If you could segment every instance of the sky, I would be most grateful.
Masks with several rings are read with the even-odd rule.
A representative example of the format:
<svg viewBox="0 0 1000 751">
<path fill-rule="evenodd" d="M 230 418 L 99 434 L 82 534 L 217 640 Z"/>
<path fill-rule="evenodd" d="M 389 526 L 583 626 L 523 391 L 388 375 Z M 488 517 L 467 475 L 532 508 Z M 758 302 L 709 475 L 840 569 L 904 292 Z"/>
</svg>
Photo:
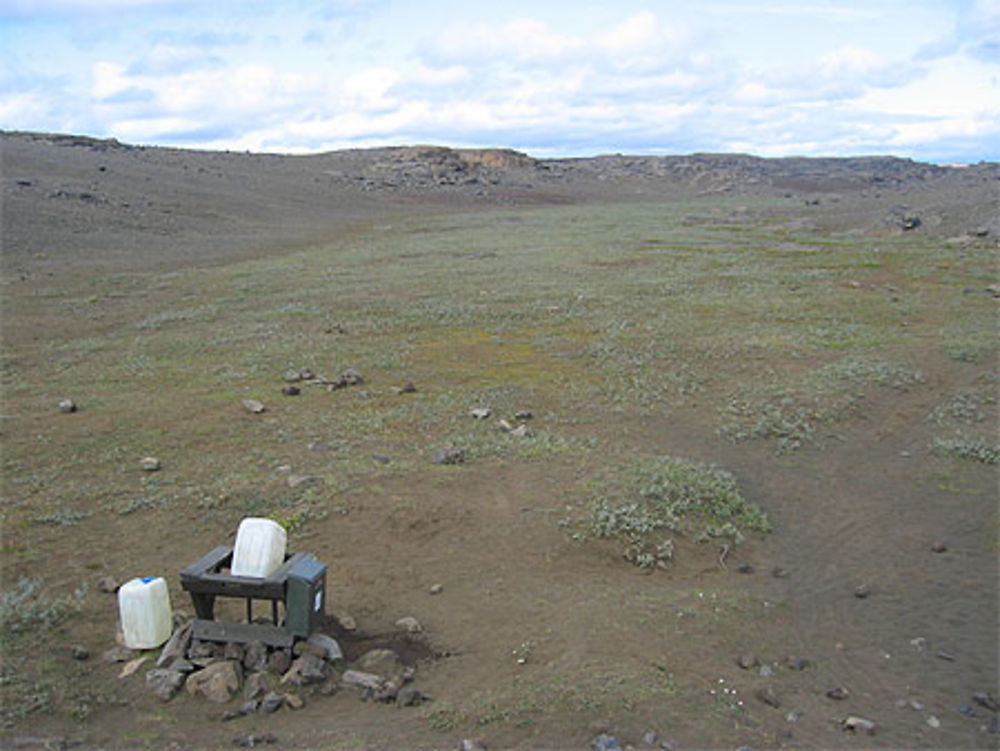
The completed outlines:
<svg viewBox="0 0 1000 751">
<path fill-rule="evenodd" d="M 514 148 L 538 157 L 589 156 L 604 153 L 659 154 L 734 152 L 770 156 L 841 156 L 887 154 L 940 163 L 1000 161 L 1000 0 L 469 0 L 0 0 L 0 129 L 82 134 L 136 144 L 294 153 L 405 144 Z"/>
</svg>

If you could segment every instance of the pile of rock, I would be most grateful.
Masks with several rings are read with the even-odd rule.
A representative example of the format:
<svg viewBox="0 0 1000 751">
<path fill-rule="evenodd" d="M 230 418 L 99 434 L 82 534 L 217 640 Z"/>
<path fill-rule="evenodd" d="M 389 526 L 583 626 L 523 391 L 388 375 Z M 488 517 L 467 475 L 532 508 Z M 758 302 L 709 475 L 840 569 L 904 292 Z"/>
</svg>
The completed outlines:
<svg viewBox="0 0 1000 751">
<path fill-rule="evenodd" d="M 145 674 L 147 688 L 163 702 L 171 701 L 183 688 L 190 695 L 217 704 L 240 703 L 222 714 L 226 720 L 259 713 L 272 713 L 284 707 L 295 710 L 305 707 L 307 698 L 331 695 L 344 686 L 358 690 L 362 698 L 411 706 L 429 700 L 428 696 L 408 685 L 414 677 L 415 669 L 404 665 L 398 654 L 388 649 L 373 649 L 363 654 L 347 670 L 338 641 L 317 631 L 304 641 L 297 641 L 292 648 L 274 648 L 257 641 L 244 644 L 236 642 L 221 643 L 197 640 L 192 635 L 193 621 L 187 621 L 178 625 L 156 661 L 156 666 Z"/>
</svg>

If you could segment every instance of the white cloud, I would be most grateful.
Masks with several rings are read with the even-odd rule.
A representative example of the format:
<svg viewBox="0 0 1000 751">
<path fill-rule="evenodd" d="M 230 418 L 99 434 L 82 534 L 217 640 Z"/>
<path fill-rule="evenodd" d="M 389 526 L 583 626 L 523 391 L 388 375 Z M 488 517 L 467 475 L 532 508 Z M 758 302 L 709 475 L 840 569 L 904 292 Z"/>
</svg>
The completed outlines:
<svg viewBox="0 0 1000 751">
<path fill-rule="evenodd" d="M 539 21 L 528 19 L 519 19 L 496 27 L 481 25 L 452 25 L 439 34 L 432 44 L 429 52 L 435 59 L 449 61 L 495 60 L 499 58 L 521 62 L 544 62 L 558 60 L 582 48 L 583 42 L 577 38 L 555 32 Z"/>
</svg>

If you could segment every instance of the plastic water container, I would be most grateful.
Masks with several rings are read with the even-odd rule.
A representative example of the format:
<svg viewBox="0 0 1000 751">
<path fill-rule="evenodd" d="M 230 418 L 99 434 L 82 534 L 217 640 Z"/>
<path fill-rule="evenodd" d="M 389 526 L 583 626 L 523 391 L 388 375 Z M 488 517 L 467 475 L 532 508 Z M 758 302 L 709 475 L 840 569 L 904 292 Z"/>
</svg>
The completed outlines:
<svg viewBox="0 0 1000 751">
<path fill-rule="evenodd" d="M 120 587 L 118 593 L 119 610 L 125 645 L 132 649 L 152 649 L 160 646 L 170 638 L 172 627 L 172 613 L 166 581 L 160 577 L 144 577 L 130 580 Z"/>
<path fill-rule="evenodd" d="M 237 532 L 230 571 L 231 575 L 238 576 L 261 578 L 267 577 L 284 563 L 286 546 L 286 531 L 281 525 L 270 519 L 249 517 L 242 520 Z"/>
</svg>

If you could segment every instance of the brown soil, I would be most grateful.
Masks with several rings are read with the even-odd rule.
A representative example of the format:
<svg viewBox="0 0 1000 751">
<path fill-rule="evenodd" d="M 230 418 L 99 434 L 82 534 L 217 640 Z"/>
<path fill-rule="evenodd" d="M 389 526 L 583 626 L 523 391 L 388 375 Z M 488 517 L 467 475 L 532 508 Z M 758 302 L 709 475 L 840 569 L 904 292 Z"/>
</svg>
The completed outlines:
<svg viewBox="0 0 1000 751">
<path fill-rule="evenodd" d="M 966 367 L 926 351 L 927 389 L 889 395 L 866 406 L 839 441 L 779 458 L 769 444 L 724 442 L 696 406 L 635 422 L 611 415 L 598 428 L 606 440 L 637 450 L 661 444 L 677 455 L 718 463 L 736 473 L 748 497 L 763 500 L 775 532 L 754 536 L 720 563 L 718 547 L 686 544 L 670 571 L 644 572 L 623 563 L 616 545 L 576 546 L 555 523 L 568 500 L 561 490 L 581 469 L 563 463 L 487 463 L 351 490 L 344 499 L 351 512 L 312 523 L 305 543 L 330 567 L 328 602 L 359 621 L 359 635 L 329 629 L 344 641 L 349 657 L 370 646 L 395 645 L 418 669 L 418 686 L 437 700 L 416 711 L 362 702 L 350 690 L 310 702 L 304 710 L 223 723 L 214 709 L 182 696 L 162 706 L 137 683 L 125 685 L 98 656 L 110 644 L 111 616 L 92 615 L 64 636 L 96 653 L 82 677 L 126 698 L 125 706 L 102 706 L 82 724 L 63 716 L 31 715 L 6 731 L 0 743 L 32 748 L 26 738 L 75 740 L 87 748 L 223 748 L 238 734 L 271 732 L 281 748 L 457 748 L 462 737 L 480 737 L 489 748 L 583 748 L 601 731 L 639 747 L 650 729 L 679 748 L 793 747 L 996 748 L 998 737 L 983 730 L 993 715 L 977 705 L 978 719 L 957 713 L 974 692 L 998 691 L 997 474 L 994 466 L 970 462 L 956 478 L 952 460 L 927 455 L 927 414 L 944 395 L 971 377 Z M 516 154 L 419 149 L 348 152 L 308 157 L 195 153 L 34 134 L 5 134 L 2 139 L 4 308 L 77 275 L 198 266 L 281 253 L 400 215 L 481 207 L 678 198 L 702 194 L 790 196 L 801 208 L 799 220 L 826 232 L 894 233 L 893 207 L 904 204 L 924 219 L 919 231 L 948 237 L 974 231 L 994 220 L 998 165 L 946 169 L 896 160 L 767 160 L 718 156 L 535 161 Z M 86 529 L 69 541 L 63 527 L 33 527 L 31 544 L 46 553 L 49 571 L 88 571 L 95 559 L 114 560 L 115 570 L 177 570 L 220 542 L 218 532 L 195 523 L 165 524 L 139 539 L 115 516 L 102 529 Z M 26 328 L 3 327 L 4 348 L 10 352 L 74 322 L 64 316 Z M 848 713 L 871 718 L 879 724 L 877 735 L 856 737 L 838 726 Z M 426 629 L 421 639 L 402 640 L 392 634 L 396 618 L 415 615 Z M 771 681 L 735 663 L 746 652 L 777 665 Z M 772 685 L 782 704 L 776 710 L 753 697 L 764 685 Z M 477 696 L 478 715 L 469 719 L 457 711 L 468 696 Z M 849 687 L 851 697 L 838 703 L 824 694 L 836 686 Z M 531 641 L 530 660 L 521 666 L 510 653 Z M 781 664 L 790 655 L 810 661 L 801 673 Z M 4 589 L 26 572 L 4 565 Z M 913 696 L 925 705 L 920 711 L 897 704 Z M 860 583 L 872 588 L 864 600 L 853 595 Z M 930 551 L 938 539 L 949 546 L 944 554 Z M 490 716 L 491 701 L 506 713 Z"/>
</svg>

